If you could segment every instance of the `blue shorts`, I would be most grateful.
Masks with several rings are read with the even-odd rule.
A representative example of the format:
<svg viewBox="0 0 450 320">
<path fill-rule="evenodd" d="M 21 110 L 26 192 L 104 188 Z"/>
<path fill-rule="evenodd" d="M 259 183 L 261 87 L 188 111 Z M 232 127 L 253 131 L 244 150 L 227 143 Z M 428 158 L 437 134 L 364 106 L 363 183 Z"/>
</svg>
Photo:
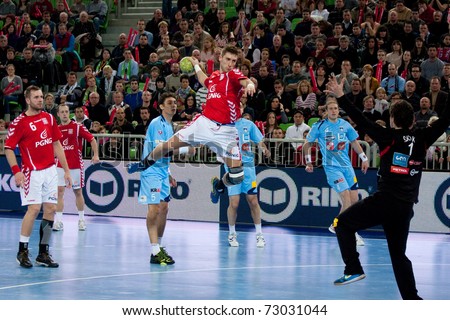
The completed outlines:
<svg viewBox="0 0 450 320">
<path fill-rule="evenodd" d="M 327 178 L 328 183 L 338 194 L 346 190 L 358 190 L 358 185 L 357 180 L 353 167 L 345 167 L 327 166 L 324 167 Z"/>
<path fill-rule="evenodd" d="M 138 203 L 143 204 L 158 204 L 161 202 L 170 202 L 170 185 L 168 176 L 165 178 L 163 178 L 159 175 L 148 175 L 143 178 L 141 174 L 140 186 Z"/>
<path fill-rule="evenodd" d="M 229 196 L 238 195 L 242 194 L 241 193 L 253 195 L 253 194 L 257 194 L 257 189 L 256 174 L 255 167 L 253 166 L 249 166 L 245 165 L 243 166 L 244 172 L 244 179 L 242 183 L 235 185 L 227 187 L 228 193 Z M 225 165 L 225 169 L 227 173 L 228 169 Z"/>
</svg>

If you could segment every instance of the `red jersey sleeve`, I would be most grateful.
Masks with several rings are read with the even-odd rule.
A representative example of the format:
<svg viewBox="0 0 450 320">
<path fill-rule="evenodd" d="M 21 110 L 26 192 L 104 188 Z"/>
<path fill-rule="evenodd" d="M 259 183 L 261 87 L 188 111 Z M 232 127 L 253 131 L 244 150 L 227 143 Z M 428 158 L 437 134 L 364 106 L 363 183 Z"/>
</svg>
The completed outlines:
<svg viewBox="0 0 450 320">
<path fill-rule="evenodd" d="M 79 137 L 86 140 L 88 142 L 90 142 L 95 139 L 93 135 L 89 132 L 85 126 L 83 125 L 78 124 L 79 128 Z"/>
<path fill-rule="evenodd" d="M 21 130 L 20 127 L 21 122 L 19 120 L 23 117 L 22 115 L 18 117 L 9 125 L 7 135 L 4 148 L 14 150 L 19 143 L 23 134 L 24 130 Z"/>
<path fill-rule="evenodd" d="M 50 123 L 51 123 L 52 129 L 52 134 L 53 142 L 60 140 L 64 137 L 63 136 L 59 128 L 56 120 L 54 116 L 50 114 L 48 114 Z"/>
</svg>

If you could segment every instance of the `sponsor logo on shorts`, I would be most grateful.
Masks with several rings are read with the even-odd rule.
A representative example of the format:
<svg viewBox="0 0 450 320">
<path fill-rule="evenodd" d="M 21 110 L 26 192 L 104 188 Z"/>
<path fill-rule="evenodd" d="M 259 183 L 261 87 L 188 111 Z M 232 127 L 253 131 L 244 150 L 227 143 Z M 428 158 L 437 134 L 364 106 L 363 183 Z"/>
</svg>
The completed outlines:
<svg viewBox="0 0 450 320">
<path fill-rule="evenodd" d="M 410 174 L 412 176 L 413 176 L 420 173 L 420 171 L 415 169 L 411 169 Z"/>
<path fill-rule="evenodd" d="M 410 169 L 401 167 L 395 166 L 391 166 L 390 172 L 392 173 L 399 174 L 409 174 L 409 170 Z"/>
<path fill-rule="evenodd" d="M 233 153 L 228 151 L 227 150 L 225 154 L 229 157 L 235 158 L 239 158 L 240 156 L 240 154 L 238 153 Z"/>
<path fill-rule="evenodd" d="M 344 182 L 344 177 L 343 179 L 342 177 L 334 181 L 334 184 L 338 184 Z"/>
<path fill-rule="evenodd" d="M 150 191 L 152 193 L 159 193 L 160 192 L 160 188 L 151 188 Z"/>
<path fill-rule="evenodd" d="M 393 165 L 403 167 L 405 167 L 405 169 L 408 165 L 409 156 L 401 153 L 395 152 L 393 156 Z"/>
</svg>

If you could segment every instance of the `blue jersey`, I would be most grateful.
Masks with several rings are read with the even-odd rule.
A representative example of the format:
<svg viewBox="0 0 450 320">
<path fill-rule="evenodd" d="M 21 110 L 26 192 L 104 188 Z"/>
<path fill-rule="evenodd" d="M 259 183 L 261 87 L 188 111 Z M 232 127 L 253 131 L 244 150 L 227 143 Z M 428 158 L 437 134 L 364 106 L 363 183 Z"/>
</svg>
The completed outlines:
<svg viewBox="0 0 450 320">
<path fill-rule="evenodd" d="M 143 157 L 147 156 L 158 144 L 162 143 L 172 137 L 174 133 L 172 123 L 168 123 L 163 116 L 160 116 L 154 119 L 153 119 L 148 127 L 144 144 Z M 168 172 L 171 157 L 164 157 L 155 162 L 156 163 L 141 173 L 144 177 L 149 175 L 156 174 L 163 176 L 168 176 Z"/>
<path fill-rule="evenodd" d="M 315 123 L 307 136 L 306 140 L 311 143 L 317 140 L 319 145 L 323 160 L 323 166 L 352 167 L 351 161 L 349 155 L 349 144 L 358 138 L 358 135 L 354 128 L 346 121 L 340 118 L 334 123 L 327 119 Z"/>
<path fill-rule="evenodd" d="M 264 137 L 260 131 L 253 122 L 243 118 L 241 118 L 234 124 L 238 132 L 239 140 L 239 145 L 241 153 L 242 163 L 247 165 L 254 166 L 254 159 L 255 157 L 254 150 L 252 147 L 252 142 L 257 144 L 262 141 Z"/>
</svg>

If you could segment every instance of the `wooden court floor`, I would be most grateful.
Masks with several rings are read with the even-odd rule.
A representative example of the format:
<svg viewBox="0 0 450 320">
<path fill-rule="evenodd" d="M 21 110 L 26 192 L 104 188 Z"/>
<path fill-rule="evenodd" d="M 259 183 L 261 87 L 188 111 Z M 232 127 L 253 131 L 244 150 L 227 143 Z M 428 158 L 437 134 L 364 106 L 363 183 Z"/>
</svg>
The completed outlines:
<svg viewBox="0 0 450 320">
<path fill-rule="evenodd" d="M 333 286 L 332 282 L 343 273 L 343 265 L 335 236 L 324 230 L 296 230 L 278 227 L 263 227 L 266 240 L 266 248 L 257 248 L 253 228 L 238 227 L 238 239 L 241 245 L 237 248 L 230 248 L 226 240 L 227 230 L 216 223 L 175 221 L 168 221 L 163 244 L 177 263 L 171 266 L 149 265 L 150 247 L 143 219 L 87 216 L 88 229 L 84 232 L 77 231 L 77 216 L 64 215 L 65 231 L 53 232 L 51 250 L 53 257 L 61 266 L 56 270 L 36 266 L 31 269 L 21 269 L 15 259 L 21 220 L 7 217 L 0 218 L 0 300 L 33 300 L 41 299 L 60 300 L 239 300 L 396 300 L 400 298 L 395 282 L 385 241 L 380 233 L 362 233 L 367 244 L 359 249 L 367 278 L 351 285 L 340 287 Z M 442 300 L 450 299 L 450 235 L 414 233 L 409 237 L 408 255 L 413 263 L 419 294 L 425 299 Z M 36 258 L 39 221 L 37 221 L 31 238 L 30 247 L 32 258 Z"/>
</svg>

